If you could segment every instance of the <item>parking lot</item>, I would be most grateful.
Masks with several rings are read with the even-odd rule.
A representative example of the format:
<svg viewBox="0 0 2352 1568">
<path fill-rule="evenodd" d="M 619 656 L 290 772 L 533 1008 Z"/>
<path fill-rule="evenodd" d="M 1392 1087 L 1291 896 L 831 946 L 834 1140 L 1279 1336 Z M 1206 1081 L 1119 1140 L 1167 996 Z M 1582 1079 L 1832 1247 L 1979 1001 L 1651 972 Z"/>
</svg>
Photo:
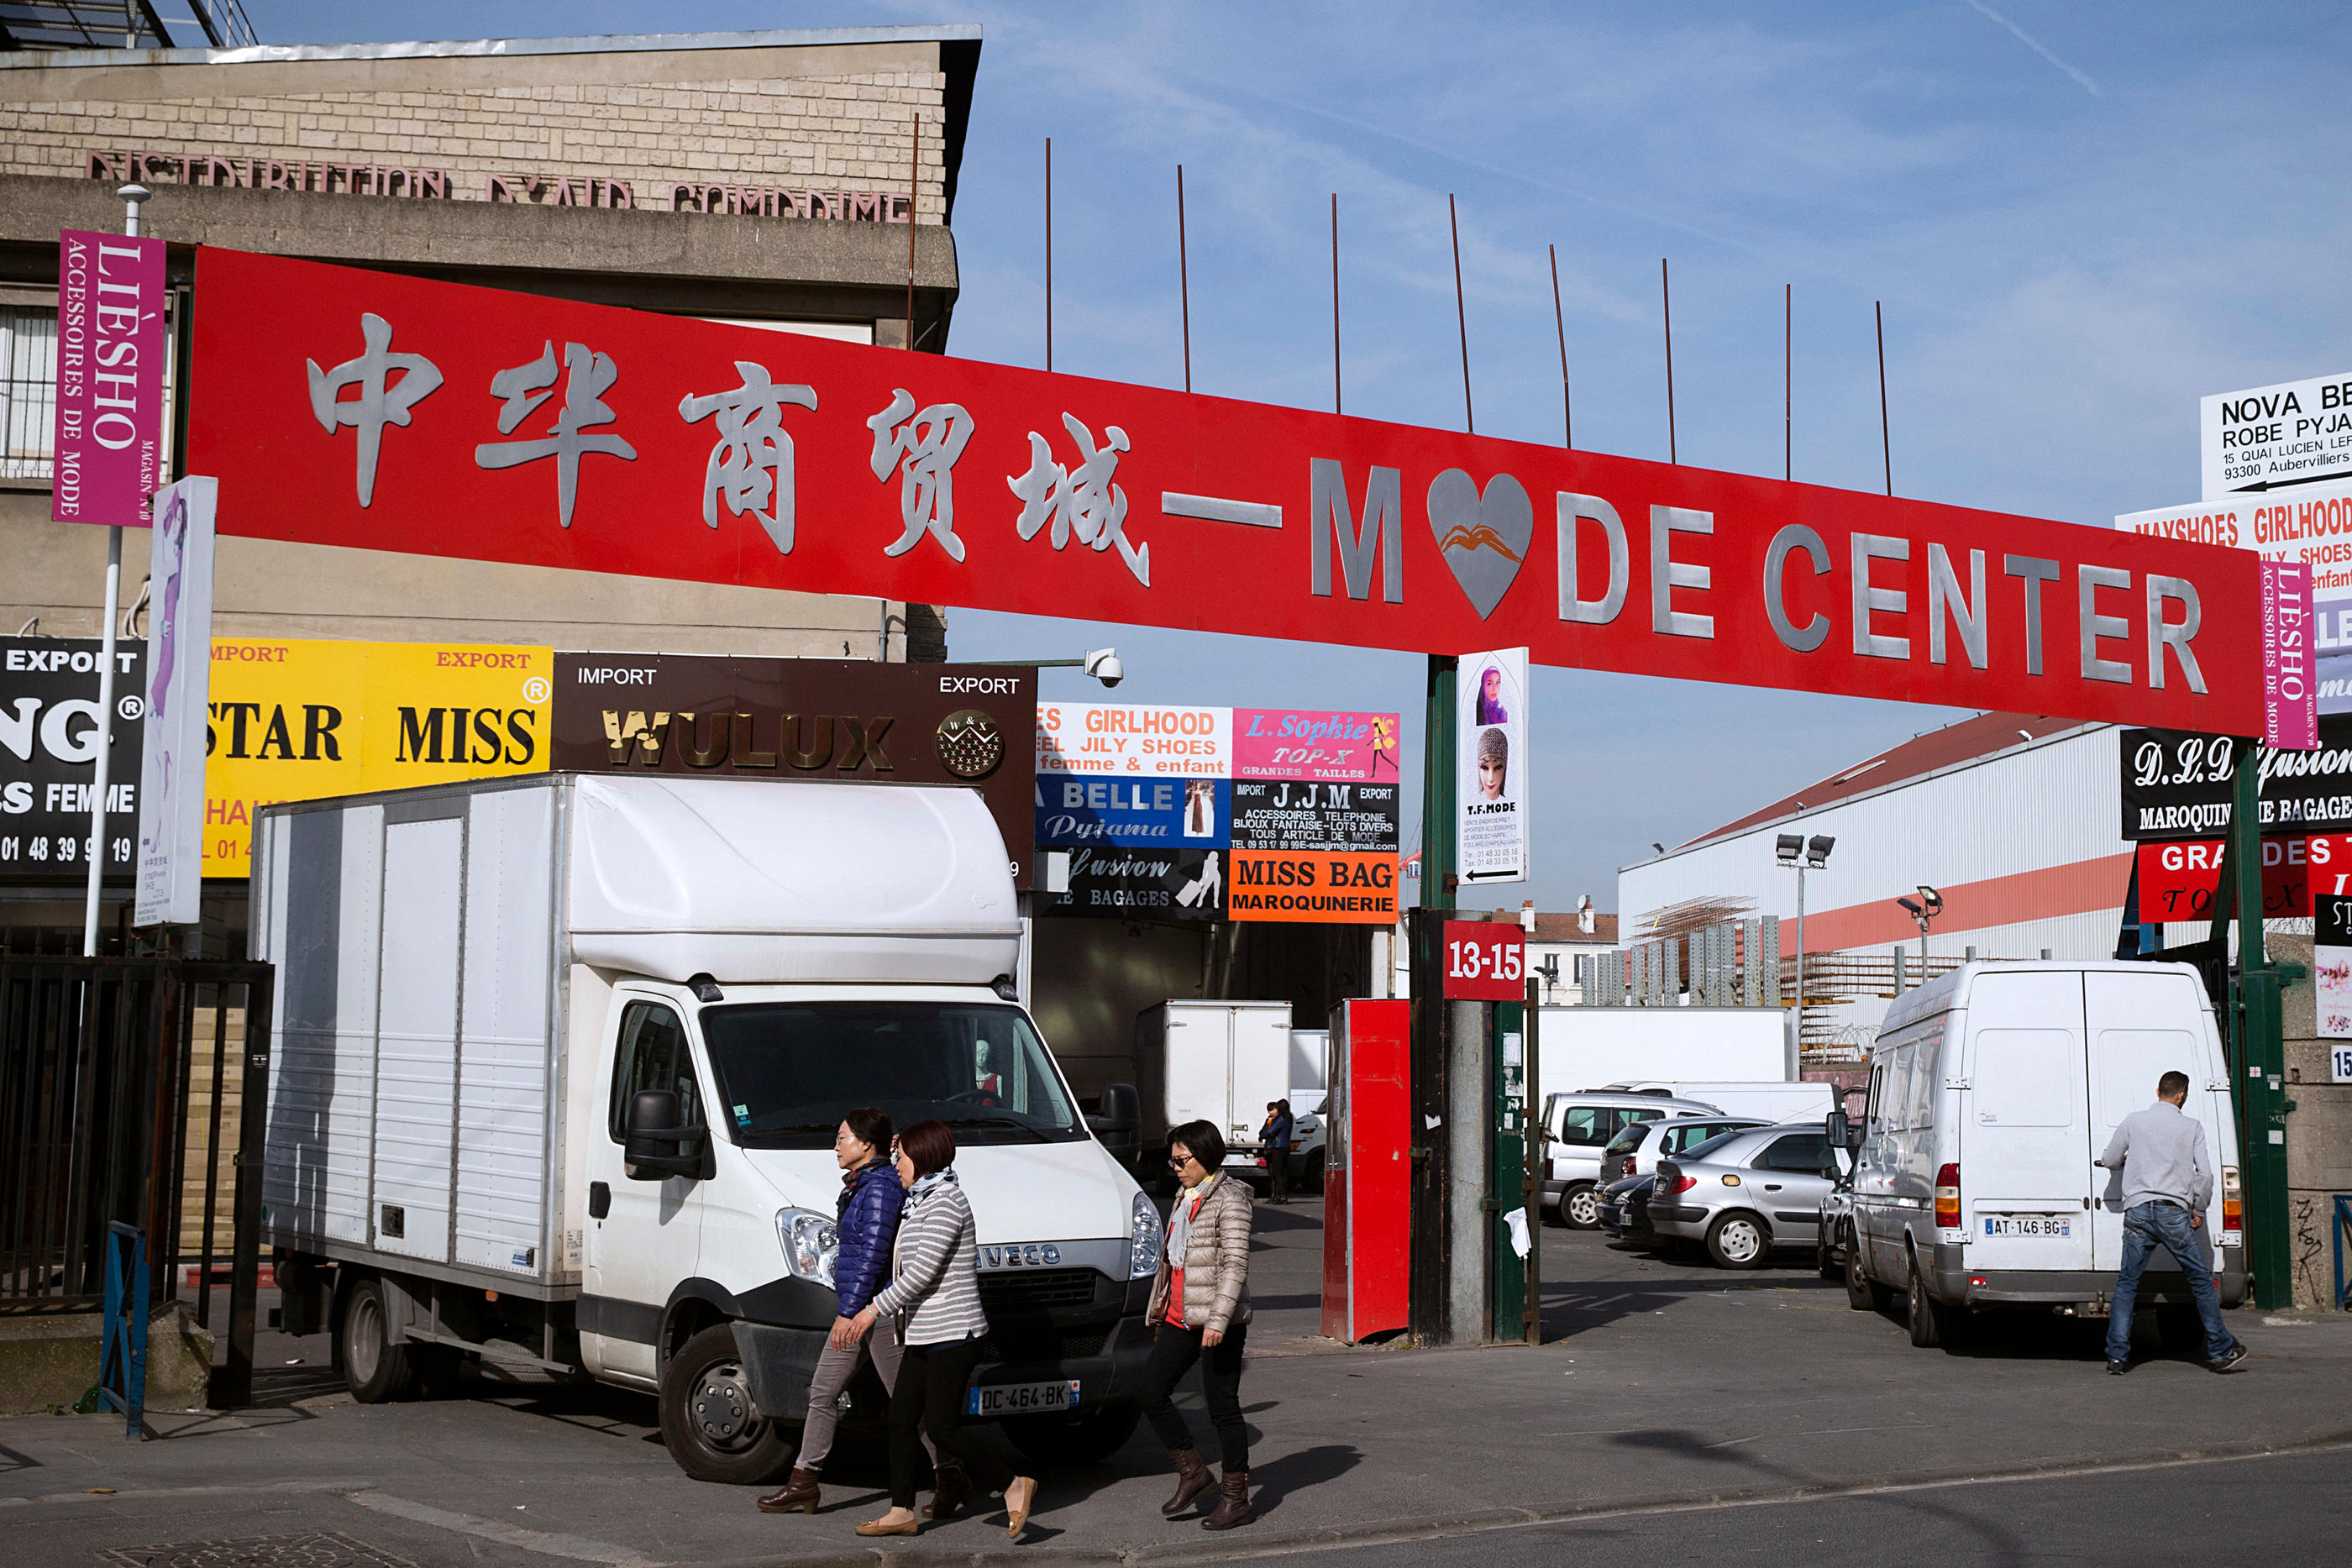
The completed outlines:
<svg viewBox="0 0 2352 1568">
<path fill-rule="evenodd" d="M 2228 1460 L 2234 1496 L 2254 1497 L 2263 1472 L 2306 1490 L 2350 1479 L 2352 1333 L 2346 1320 L 2231 1315 L 2256 1355 L 2248 1371 L 2223 1380 L 2191 1363 L 2154 1359 L 2125 1379 L 2104 1376 L 2088 1328 L 2039 1318 L 1997 1324 L 1959 1353 L 1914 1350 L 1894 1319 L 1849 1311 L 1841 1286 L 1815 1278 L 1809 1257 L 1740 1273 L 1619 1249 L 1596 1234 L 1545 1230 L 1545 1347 L 1427 1351 L 1342 1348 L 1317 1338 L 1319 1205 L 1263 1209 L 1252 1284 L 1259 1307 L 1243 1395 L 1254 1429 L 1259 1523 L 1222 1539 L 1158 1517 L 1166 1462 L 1145 1431 L 1107 1465 L 1047 1479 L 1024 1555 L 1109 1560 L 1379 1548 L 1435 1537 L 1499 1535 L 1490 1548 L 1516 1560 L 1539 1550 L 1527 1531 L 1597 1532 L 1603 1561 L 1635 1561 L 1639 1542 L 1791 1539 L 1796 1506 L 1864 1519 L 1894 1486 L 1935 1490 L 2011 1479 L 2070 1518 L 2089 1496 L 2161 1494 L 2148 1468 L 2276 1453 L 2291 1460 Z M 849 1528 L 884 1507 L 878 1455 L 841 1454 L 819 1517 L 758 1515 L 750 1492 L 686 1480 L 659 1447 L 651 1401 L 600 1387 L 476 1379 L 462 1400 L 353 1406 L 324 1369 L 326 1341 L 266 1336 L 260 1406 L 234 1414 L 158 1415 L 163 1441 L 125 1445 L 118 1419 L 65 1416 L 0 1420 L 0 1503 L 16 1563 L 89 1564 L 101 1551 L 331 1532 L 305 1561 L 455 1563 L 877 1561 Z M 968 1517 L 906 1543 L 908 1560 L 1006 1551 L 1001 1523 Z M 1967 1511 L 2027 1509 L 1969 1491 L 1970 1502 L 1929 1510 L 1970 1560 L 1993 1550 Z M 1489 1547 L 1414 1548 L 1460 1558 Z"/>
</svg>

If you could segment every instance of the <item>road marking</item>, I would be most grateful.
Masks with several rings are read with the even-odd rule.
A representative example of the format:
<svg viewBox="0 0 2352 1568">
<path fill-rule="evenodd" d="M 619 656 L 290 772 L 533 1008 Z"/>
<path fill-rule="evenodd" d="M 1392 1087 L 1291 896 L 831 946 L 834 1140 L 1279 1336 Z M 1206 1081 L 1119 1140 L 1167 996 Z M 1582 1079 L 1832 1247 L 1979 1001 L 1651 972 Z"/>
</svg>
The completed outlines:
<svg viewBox="0 0 2352 1568">
<path fill-rule="evenodd" d="M 345 1492 L 370 1484 L 364 1478 L 288 1480 L 253 1485 L 208 1485 L 118 1490 L 101 1495 L 81 1490 L 67 1492 L 22 1495 L 0 1498 L 0 1508 L 47 1504 L 109 1505 L 155 1499 L 312 1492 Z"/>
<path fill-rule="evenodd" d="M 631 1549 L 580 1536 L 533 1530 L 453 1512 L 373 1490 L 348 1492 L 348 1500 L 361 1507 L 536 1552 L 574 1560 L 609 1564 L 615 1568 L 650 1568 L 652 1560 Z"/>
</svg>

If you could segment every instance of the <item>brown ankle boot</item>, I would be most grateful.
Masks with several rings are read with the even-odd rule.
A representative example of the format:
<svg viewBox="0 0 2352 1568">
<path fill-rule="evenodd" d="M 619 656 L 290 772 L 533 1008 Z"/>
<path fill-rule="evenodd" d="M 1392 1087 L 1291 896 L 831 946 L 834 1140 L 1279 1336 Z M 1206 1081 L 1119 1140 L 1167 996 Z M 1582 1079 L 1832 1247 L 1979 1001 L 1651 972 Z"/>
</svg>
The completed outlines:
<svg viewBox="0 0 2352 1568">
<path fill-rule="evenodd" d="M 1218 1504 L 1213 1511 L 1202 1521 L 1202 1529 L 1223 1531 L 1250 1522 L 1255 1517 L 1249 1500 L 1247 1471 L 1228 1471 L 1223 1473 Z"/>
<path fill-rule="evenodd" d="M 817 1471 L 795 1467 L 792 1471 L 785 1485 L 775 1492 L 759 1499 L 756 1505 L 761 1512 L 784 1513 L 797 1509 L 813 1515 L 817 1511 L 821 1496 L 820 1478 Z"/>
<path fill-rule="evenodd" d="M 958 1465 L 942 1463 L 935 1466 L 934 1490 L 931 1500 L 919 1508 L 920 1517 L 926 1520 L 946 1521 L 954 1518 L 973 1493 L 968 1472 Z"/>
<path fill-rule="evenodd" d="M 1183 1512 L 1194 1503 L 1195 1500 L 1213 1487 L 1214 1479 L 1194 1448 L 1169 1449 L 1169 1455 L 1178 1476 L 1177 1490 L 1161 1507 L 1162 1514 L 1171 1518 Z"/>
</svg>

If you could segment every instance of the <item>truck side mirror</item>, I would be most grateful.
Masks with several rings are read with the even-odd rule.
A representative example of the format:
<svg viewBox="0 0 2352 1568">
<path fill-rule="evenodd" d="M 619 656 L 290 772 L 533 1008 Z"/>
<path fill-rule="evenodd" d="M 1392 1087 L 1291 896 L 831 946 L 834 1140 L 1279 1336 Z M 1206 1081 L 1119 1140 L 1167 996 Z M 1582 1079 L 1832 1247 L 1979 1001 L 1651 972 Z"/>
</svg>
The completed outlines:
<svg viewBox="0 0 2352 1568">
<path fill-rule="evenodd" d="M 1833 1147 L 1849 1148 L 1859 1146 L 1849 1117 L 1842 1108 L 1829 1112 L 1825 1120 L 1825 1134 L 1827 1141 Z"/>
<path fill-rule="evenodd" d="M 1115 1083 L 1105 1086 L 1097 1111 L 1087 1115 L 1087 1124 L 1109 1154 L 1132 1171 L 1140 1154 L 1140 1098 L 1138 1089 L 1132 1084 Z"/>
<path fill-rule="evenodd" d="M 625 1125 L 624 1154 L 625 1173 L 634 1180 L 660 1180 L 669 1176 L 700 1177 L 705 1174 L 706 1128 L 681 1126 L 678 1097 L 673 1091 L 647 1090 L 633 1093 Z"/>
</svg>

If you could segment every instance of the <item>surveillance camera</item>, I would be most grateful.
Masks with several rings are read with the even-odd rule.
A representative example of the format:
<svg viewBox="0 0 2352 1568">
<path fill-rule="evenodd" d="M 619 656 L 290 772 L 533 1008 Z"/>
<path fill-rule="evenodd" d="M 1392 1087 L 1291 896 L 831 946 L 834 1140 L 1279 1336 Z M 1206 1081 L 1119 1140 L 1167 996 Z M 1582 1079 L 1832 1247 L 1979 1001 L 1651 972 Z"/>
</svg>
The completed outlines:
<svg viewBox="0 0 2352 1568">
<path fill-rule="evenodd" d="M 1123 665 L 1113 649 L 1090 650 L 1084 655 L 1083 669 L 1086 674 L 1097 679 L 1108 688 L 1116 687 L 1124 678 Z"/>
</svg>

